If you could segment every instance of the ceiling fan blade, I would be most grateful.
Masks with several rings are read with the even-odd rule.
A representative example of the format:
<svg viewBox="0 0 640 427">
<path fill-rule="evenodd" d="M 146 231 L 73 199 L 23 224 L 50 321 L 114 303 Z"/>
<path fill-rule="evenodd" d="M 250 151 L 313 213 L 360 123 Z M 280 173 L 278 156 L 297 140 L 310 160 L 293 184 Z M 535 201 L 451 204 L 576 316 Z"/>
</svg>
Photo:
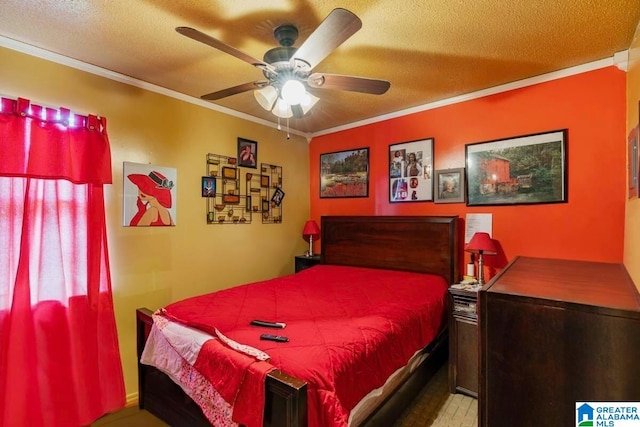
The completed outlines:
<svg viewBox="0 0 640 427">
<path fill-rule="evenodd" d="M 219 91 L 214 92 L 207 94 L 201 96 L 201 99 L 211 101 L 217 100 L 222 98 L 252 90 L 256 90 L 268 85 L 268 81 L 256 81 L 232 87 Z"/>
<path fill-rule="evenodd" d="M 321 23 L 318 27 L 303 43 L 291 58 L 292 64 L 296 58 L 309 64 L 310 68 L 314 68 L 318 64 L 330 54 L 334 50 L 359 30 L 362 26 L 361 20 L 353 13 L 345 9 L 337 8 L 332 11 Z"/>
<path fill-rule="evenodd" d="M 190 27 L 176 27 L 176 31 L 181 34 L 192 39 L 208 45 L 233 56 L 241 60 L 259 68 L 264 69 L 266 68 L 275 73 L 275 69 L 270 65 L 263 61 L 253 57 L 215 38 Z"/>
<path fill-rule="evenodd" d="M 307 83 L 311 88 L 339 90 L 349 91 L 380 95 L 385 93 L 390 87 L 390 82 L 383 80 L 341 75 L 321 73 L 314 73 L 308 78 Z"/>
</svg>

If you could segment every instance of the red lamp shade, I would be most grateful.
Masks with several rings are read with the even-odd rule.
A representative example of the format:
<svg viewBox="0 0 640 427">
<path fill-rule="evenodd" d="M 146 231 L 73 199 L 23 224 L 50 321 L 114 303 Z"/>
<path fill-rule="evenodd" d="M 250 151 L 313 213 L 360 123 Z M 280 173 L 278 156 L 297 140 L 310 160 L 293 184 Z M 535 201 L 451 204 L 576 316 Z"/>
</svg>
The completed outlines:
<svg viewBox="0 0 640 427">
<path fill-rule="evenodd" d="M 310 237 L 311 237 L 315 240 L 319 239 L 320 235 L 320 229 L 317 223 L 313 220 L 308 220 L 305 224 L 302 234 L 306 241 Z"/>
<path fill-rule="evenodd" d="M 497 250 L 495 245 L 488 233 L 484 232 L 476 232 L 465 248 L 466 251 L 474 253 L 481 253 L 489 255 L 497 255 Z"/>
</svg>

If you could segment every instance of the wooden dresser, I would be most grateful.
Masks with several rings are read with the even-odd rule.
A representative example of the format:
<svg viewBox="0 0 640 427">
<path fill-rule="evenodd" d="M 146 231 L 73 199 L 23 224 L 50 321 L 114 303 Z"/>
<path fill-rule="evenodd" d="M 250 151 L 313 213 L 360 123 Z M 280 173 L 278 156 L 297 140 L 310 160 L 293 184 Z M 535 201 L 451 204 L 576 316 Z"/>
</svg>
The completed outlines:
<svg viewBox="0 0 640 427">
<path fill-rule="evenodd" d="M 576 401 L 640 401 L 640 296 L 623 265 L 591 262 L 518 257 L 479 291 L 480 364 L 479 393 L 479 423 L 481 427 L 567 426 L 576 425 Z"/>
</svg>

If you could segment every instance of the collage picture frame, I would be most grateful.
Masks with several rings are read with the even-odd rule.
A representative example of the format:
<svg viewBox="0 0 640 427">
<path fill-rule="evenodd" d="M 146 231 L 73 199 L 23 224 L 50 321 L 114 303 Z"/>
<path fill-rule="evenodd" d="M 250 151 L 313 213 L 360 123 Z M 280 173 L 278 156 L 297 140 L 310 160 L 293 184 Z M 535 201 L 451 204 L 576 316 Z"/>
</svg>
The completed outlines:
<svg viewBox="0 0 640 427">
<path fill-rule="evenodd" d="M 389 145 L 389 201 L 393 203 L 400 202 L 410 202 L 433 201 L 433 186 L 434 138 L 424 139 Z"/>
</svg>

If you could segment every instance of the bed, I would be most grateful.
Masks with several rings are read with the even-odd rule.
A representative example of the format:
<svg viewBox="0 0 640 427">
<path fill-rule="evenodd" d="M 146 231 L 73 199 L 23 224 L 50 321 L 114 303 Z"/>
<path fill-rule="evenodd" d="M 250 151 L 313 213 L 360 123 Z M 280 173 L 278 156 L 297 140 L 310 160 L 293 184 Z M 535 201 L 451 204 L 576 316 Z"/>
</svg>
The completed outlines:
<svg viewBox="0 0 640 427">
<path fill-rule="evenodd" d="M 321 220 L 321 268 L 351 268 L 395 270 L 416 273 L 427 273 L 441 276 L 448 286 L 458 280 L 459 252 L 458 217 L 452 216 L 323 216 Z M 169 376 L 154 367 L 139 363 L 139 406 L 173 426 L 211 426 L 201 409 Z M 353 425 L 390 425 L 446 359 L 446 331 L 441 328 L 432 341 L 420 351 L 421 363 L 409 376 L 393 386 L 393 392 L 385 395 L 374 411 L 368 411 L 365 419 Z M 285 372 L 276 369 L 268 371 L 264 384 L 264 426 L 307 426 L 307 407 L 312 404 L 307 395 L 313 389 L 306 382 Z M 142 355 L 153 326 L 152 310 L 137 309 L 137 344 L 139 360 Z"/>
</svg>

